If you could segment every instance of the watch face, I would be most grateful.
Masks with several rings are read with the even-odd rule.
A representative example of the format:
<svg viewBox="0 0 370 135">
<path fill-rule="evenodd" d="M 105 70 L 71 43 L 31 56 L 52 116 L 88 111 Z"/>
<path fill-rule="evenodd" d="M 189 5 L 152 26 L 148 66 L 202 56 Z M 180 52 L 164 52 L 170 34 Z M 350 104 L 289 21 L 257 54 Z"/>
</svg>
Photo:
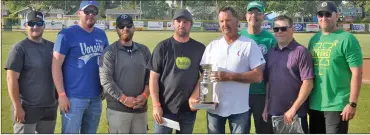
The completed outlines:
<svg viewBox="0 0 370 135">
<path fill-rule="evenodd" d="M 352 102 L 351 104 L 350 102 L 350 106 L 355 108 L 357 105 L 357 104 Z"/>
</svg>

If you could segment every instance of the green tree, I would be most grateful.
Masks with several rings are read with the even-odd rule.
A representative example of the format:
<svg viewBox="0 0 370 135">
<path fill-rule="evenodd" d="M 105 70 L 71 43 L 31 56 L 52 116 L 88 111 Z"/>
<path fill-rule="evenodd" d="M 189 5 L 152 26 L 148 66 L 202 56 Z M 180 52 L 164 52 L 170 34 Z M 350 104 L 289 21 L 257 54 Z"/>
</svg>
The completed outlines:
<svg viewBox="0 0 370 135">
<path fill-rule="evenodd" d="M 21 11 L 20 10 L 25 8 L 29 8 L 33 10 L 40 11 L 44 11 L 47 13 L 52 9 L 62 9 L 66 12 L 64 13 L 67 14 L 72 11 L 75 12 L 79 7 L 79 5 L 80 1 L 52 1 L 34 0 L 26 0 L 18 1 L 8 0 L 4 2 L 5 6 L 7 6 L 8 7 L 11 14 L 13 16 L 17 14 L 17 11 Z"/>
<path fill-rule="evenodd" d="M 141 3 L 143 16 L 142 17 L 146 19 L 163 19 L 168 18 L 169 12 L 170 7 L 169 6 L 165 1 L 166 0 L 157 0 L 155 1 L 142 1 Z"/>
</svg>

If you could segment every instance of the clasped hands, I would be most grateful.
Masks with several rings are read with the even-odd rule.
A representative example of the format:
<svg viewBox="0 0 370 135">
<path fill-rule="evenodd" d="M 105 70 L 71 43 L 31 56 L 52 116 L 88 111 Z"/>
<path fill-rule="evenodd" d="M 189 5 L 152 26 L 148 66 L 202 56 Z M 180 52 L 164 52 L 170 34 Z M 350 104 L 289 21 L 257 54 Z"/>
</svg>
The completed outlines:
<svg viewBox="0 0 370 135">
<path fill-rule="evenodd" d="M 130 108 L 136 109 L 140 109 L 140 108 L 144 107 L 145 104 L 147 99 L 142 95 L 140 95 L 136 97 L 126 97 L 125 99 L 125 96 L 122 96 L 120 102 L 121 100 L 121 103 Z"/>
</svg>

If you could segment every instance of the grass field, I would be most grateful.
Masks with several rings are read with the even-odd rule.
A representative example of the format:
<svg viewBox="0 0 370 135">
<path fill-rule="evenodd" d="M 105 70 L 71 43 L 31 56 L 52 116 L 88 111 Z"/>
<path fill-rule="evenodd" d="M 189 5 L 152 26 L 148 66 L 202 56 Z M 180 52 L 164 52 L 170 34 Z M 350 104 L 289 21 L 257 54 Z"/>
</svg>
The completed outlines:
<svg viewBox="0 0 370 135">
<path fill-rule="evenodd" d="M 25 38 L 25 34 L 21 32 L 4 32 L 3 30 L 2 35 L 1 51 L 2 61 L 2 76 L 1 101 L 1 133 L 12 133 L 11 108 L 11 102 L 8 95 L 7 88 L 6 79 L 6 75 L 3 69 L 5 63 L 8 55 L 9 50 L 13 44 Z M 356 116 L 354 120 L 350 121 L 350 126 L 349 133 L 370 133 L 370 85 L 363 85 L 362 87 Z M 152 51 L 156 44 L 160 41 L 171 36 L 173 32 L 136 32 L 134 37 L 134 41 L 141 43 L 148 46 Z M 191 37 L 207 45 L 210 41 L 222 35 L 216 32 L 192 32 Z M 198 111 L 196 122 L 194 128 L 194 133 L 207 133 L 206 122 L 206 115 L 205 111 Z M 364 57 L 370 58 L 370 39 L 369 41 L 370 34 L 355 34 L 361 45 Z M 105 102 L 104 102 L 102 115 L 98 131 L 98 133 L 108 133 L 108 128 L 106 118 L 106 106 Z M 295 38 L 300 44 L 307 45 L 309 38 L 314 34 L 295 34 Z M 56 38 L 57 32 L 44 32 L 44 38 L 54 42 Z M 118 39 L 116 32 L 106 32 L 110 43 L 112 43 Z M 153 129 L 153 121 L 151 113 L 152 109 L 150 104 L 148 113 L 150 133 L 152 133 Z M 61 129 L 61 123 L 60 116 L 58 116 L 57 124 L 56 128 L 55 133 L 60 133 Z M 251 133 L 254 133 L 254 126 L 252 124 Z M 225 131 L 229 132 L 228 127 L 225 127 L 228 129 Z"/>
</svg>

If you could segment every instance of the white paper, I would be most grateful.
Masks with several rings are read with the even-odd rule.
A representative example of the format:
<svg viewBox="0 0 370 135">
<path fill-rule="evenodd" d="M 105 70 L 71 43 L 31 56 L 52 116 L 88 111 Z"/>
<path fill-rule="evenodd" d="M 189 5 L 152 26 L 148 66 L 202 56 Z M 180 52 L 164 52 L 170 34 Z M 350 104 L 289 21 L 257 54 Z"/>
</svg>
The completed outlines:
<svg viewBox="0 0 370 135">
<path fill-rule="evenodd" d="M 162 117 L 163 119 L 163 123 L 158 125 L 164 126 L 175 129 L 179 131 L 180 131 L 180 126 L 178 122 L 168 119 L 164 117 Z"/>
</svg>

